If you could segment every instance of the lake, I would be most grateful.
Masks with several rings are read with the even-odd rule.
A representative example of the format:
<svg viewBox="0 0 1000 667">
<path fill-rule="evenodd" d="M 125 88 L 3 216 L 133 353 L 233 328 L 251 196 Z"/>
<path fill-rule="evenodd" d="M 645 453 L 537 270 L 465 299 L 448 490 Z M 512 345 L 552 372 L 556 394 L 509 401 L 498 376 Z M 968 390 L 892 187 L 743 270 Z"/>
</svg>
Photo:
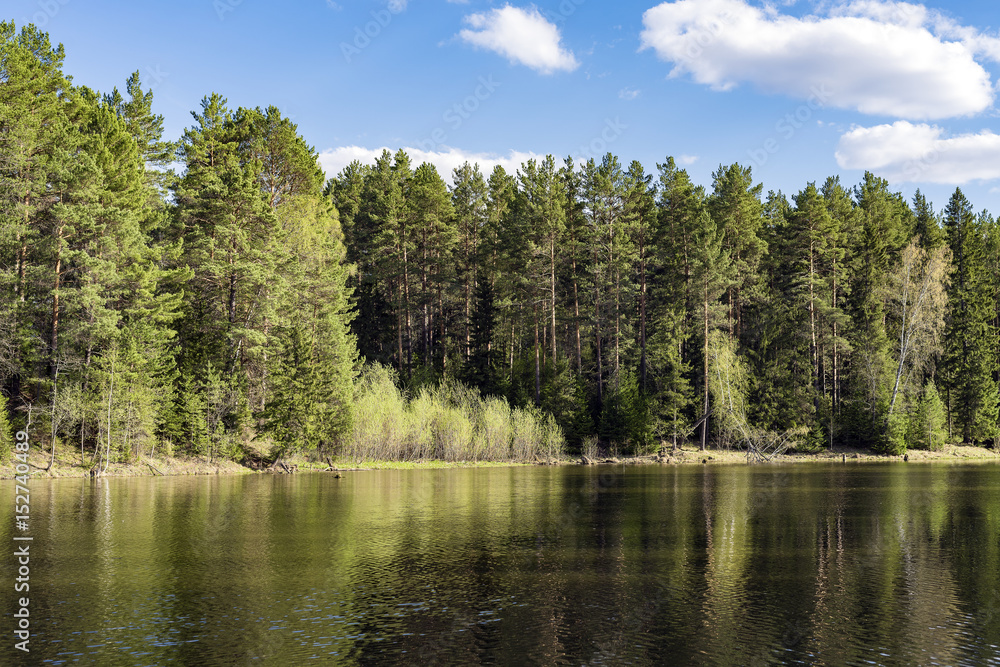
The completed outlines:
<svg viewBox="0 0 1000 667">
<path fill-rule="evenodd" d="M 32 480 L 30 661 L 12 647 L 14 593 L 7 593 L 0 664 L 165 665 L 421 664 L 881 664 L 1000 665 L 1000 465 L 865 463 L 762 465 L 541 467 L 347 472 L 342 480 L 322 473 L 269 476 Z M 12 545 L 14 481 L 3 481 L 6 541 Z M 10 555 L 1 561 L 5 590 L 11 591 L 17 567 Z"/>
</svg>

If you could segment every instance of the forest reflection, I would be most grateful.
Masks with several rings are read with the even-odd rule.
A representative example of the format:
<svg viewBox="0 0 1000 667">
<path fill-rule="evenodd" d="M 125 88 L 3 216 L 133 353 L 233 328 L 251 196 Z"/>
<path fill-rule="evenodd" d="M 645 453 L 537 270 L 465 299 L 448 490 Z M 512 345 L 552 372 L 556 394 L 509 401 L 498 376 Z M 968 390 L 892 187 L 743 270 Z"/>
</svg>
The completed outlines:
<svg viewBox="0 0 1000 667">
<path fill-rule="evenodd" d="M 311 657 L 348 664 L 588 663 L 595 664 L 738 664 L 894 662 L 984 664 L 1000 657 L 999 469 L 993 465 L 801 464 L 760 466 L 538 467 L 357 472 L 339 480 L 320 474 L 215 478 L 60 480 L 37 486 L 38 549 L 46 554 L 32 583 L 42 659 L 84 659 L 109 664 L 138 655 L 151 662 L 292 664 Z"/>
</svg>

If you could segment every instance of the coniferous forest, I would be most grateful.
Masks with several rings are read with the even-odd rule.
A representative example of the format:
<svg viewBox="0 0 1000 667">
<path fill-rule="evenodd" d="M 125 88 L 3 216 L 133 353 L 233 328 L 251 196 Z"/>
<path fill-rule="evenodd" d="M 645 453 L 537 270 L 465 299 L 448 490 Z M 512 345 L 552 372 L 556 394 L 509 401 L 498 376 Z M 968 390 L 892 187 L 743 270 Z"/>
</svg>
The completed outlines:
<svg viewBox="0 0 1000 667">
<path fill-rule="evenodd" d="M 137 73 L 107 94 L 76 85 L 63 70 L 64 51 L 36 28 L 0 23 L 0 305 L 0 444 L 10 451 L 12 429 L 30 422 L 34 440 L 71 450 L 98 466 L 155 452 L 238 459 L 302 452 L 390 458 L 507 459 L 600 447 L 645 454 L 667 442 L 736 447 L 763 433 L 791 433 L 800 452 L 845 444 L 890 453 L 960 442 L 995 445 L 1000 441 L 1000 226 L 957 191 L 939 212 L 919 193 L 909 202 L 873 173 L 854 185 L 833 176 L 790 194 L 765 190 L 747 166 L 720 165 L 708 186 L 695 185 L 670 156 L 652 170 L 610 155 L 581 164 L 551 157 L 527 162 L 514 173 L 466 164 L 449 175 L 387 151 L 372 164 L 354 163 L 327 181 L 314 150 L 277 108 L 232 109 L 219 94 L 205 97 L 182 138 L 170 140 Z"/>
</svg>

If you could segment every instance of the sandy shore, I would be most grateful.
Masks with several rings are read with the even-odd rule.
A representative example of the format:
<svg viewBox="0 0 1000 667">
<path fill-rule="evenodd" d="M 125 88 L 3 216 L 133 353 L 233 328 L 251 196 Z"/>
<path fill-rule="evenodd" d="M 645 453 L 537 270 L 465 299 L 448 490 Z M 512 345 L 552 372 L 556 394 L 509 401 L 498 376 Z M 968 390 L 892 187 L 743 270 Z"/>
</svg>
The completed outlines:
<svg viewBox="0 0 1000 667">
<path fill-rule="evenodd" d="M 903 456 L 885 456 L 858 449 L 841 448 L 808 454 L 786 454 L 773 458 L 774 463 L 840 462 L 885 462 L 906 460 L 913 463 L 950 462 L 1000 461 L 1000 451 L 972 446 L 949 445 L 936 452 L 913 450 Z M 258 472 L 236 462 L 223 460 L 209 461 L 202 458 L 143 457 L 132 463 L 110 464 L 102 476 L 117 477 L 190 475 L 251 474 Z M 686 447 L 675 450 L 664 448 L 662 455 L 633 457 L 596 457 L 586 461 L 596 465 L 624 465 L 747 464 L 747 456 L 743 451 L 710 449 L 703 451 L 697 448 Z M 390 469 L 417 469 L 471 467 L 502 467 L 520 465 L 581 465 L 583 457 L 566 455 L 560 458 L 525 462 L 450 461 L 432 460 L 404 461 L 358 461 L 341 458 L 332 460 L 334 471 Z M 54 464 L 46 471 L 50 457 L 49 452 L 36 449 L 29 454 L 32 478 L 91 477 L 91 461 L 81 462 L 78 452 L 58 453 Z M 296 456 L 285 460 L 290 469 L 300 472 L 331 470 L 326 462 Z M 11 479 L 15 476 L 15 461 L 3 466 L 0 478 Z"/>
</svg>

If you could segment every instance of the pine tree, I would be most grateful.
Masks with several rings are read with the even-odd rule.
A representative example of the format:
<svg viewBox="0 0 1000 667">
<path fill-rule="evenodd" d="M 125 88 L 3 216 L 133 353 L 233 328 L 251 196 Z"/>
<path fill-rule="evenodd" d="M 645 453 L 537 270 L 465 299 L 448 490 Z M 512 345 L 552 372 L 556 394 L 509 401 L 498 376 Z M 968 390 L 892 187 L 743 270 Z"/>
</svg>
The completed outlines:
<svg viewBox="0 0 1000 667">
<path fill-rule="evenodd" d="M 74 117 L 79 113 L 78 97 L 61 71 L 65 55 L 62 45 L 54 47 L 46 34 L 29 24 L 18 32 L 13 22 L 0 22 L 0 132 L 0 153 L 3 157 L 0 197 L 0 275 L 0 317 L 11 323 L 16 340 L 9 377 L 8 394 L 16 401 L 22 401 L 22 395 L 38 398 L 42 387 L 32 385 L 38 369 L 44 365 L 44 375 L 51 375 L 55 353 L 52 341 L 58 342 L 59 284 L 64 272 L 62 265 L 65 227 L 52 213 L 75 178 L 73 154 L 80 137 Z"/>
<path fill-rule="evenodd" d="M 729 286 L 727 296 L 729 311 L 728 317 L 731 334 L 739 341 L 742 334 L 742 321 L 746 305 L 752 298 L 757 283 L 760 259 L 767 251 L 766 243 L 760 238 L 759 234 L 763 221 L 763 211 L 761 202 L 762 184 L 753 185 L 751 168 L 734 164 L 727 167 L 720 166 L 713 174 L 713 192 L 708 202 L 709 210 L 724 240 L 724 247 L 731 257 L 734 272 L 733 283 Z"/>
<path fill-rule="evenodd" d="M 660 165 L 657 187 L 657 228 L 653 242 L 658 251 L 654 266 L 649 297 L 650 320 L 653 329 L 650 339 L 648 360 L 653 378 L 654 392 L 651 398 L 651 410 L 662 437 L 669 437 L 673 443 L 688 436 L 688 424 L 696 424 L 703 412 L 703 405 L 693 387 L 701 373 L 692 374 L 693 369 L 703 368 L 703 289 L 697 282 L 698 223 L 703 223 L 704 193 L 693 186 L 686 171 L 677 167 L 673 158 L 669 157 Z M 697 414 L 692 420 L 690 410 L 697 405 Z"/>
<path fill-rule="evenodd" d="M 582 176 L 575 166 L 571 157 L 567 158 L 560 172 L 563 190 L 565 194 L 565 228 L 562 240 L 563 252 L 562 281 L 567 290 L 567 304 L 572 332 L 570 344 L 576 372 L 580 377 L 584 371 L 583 327 L 587 320 L 585 316 L 587 296 L 590 292 L 587 282 L 592 231 L 585 214 L 582 192 Z"/>
<path fill-rule="evenodd" d="M 721 325 L 722 306 L 719 302 L 719 297 L 727 292 L 732 285 L 734 273 L 731 256 L 724 246 L 724 235 L 707 211 L 703 209 L 697 221 L 697 230 L 694 237 L 693 270 L 694 283 L 699 287 L 702 333 L 702 375 L 701 448 L 706 450 L 710 410 L 710 349 L 712 334 Z"/>
<path fill-rule="evenodd" d="M 535 384 L 535 401 L 537 406 L 541 401 L 541 378 L 543 362 L 547 349 L 551 350 L 547 362 L 555 365 L 557 358 L 557 309 L 556 270 L 561 261 L 561 250 L 559 244 L 565 229 L 565 192 L 555 166 L 555 159 L 550 154 L 540 162 L 529 160 L 518 173 L 523 199 L 523 223 L 528 261 L 523 289 L 524 304 L 529 306 L 533 315 Z M 551 346 L 545 346 L 545 339 L 549 339 Z"/>
<path fill-rule="evenodd" d="M 935 214 L 931 205 L 918 188 L 914 196 L 913 207 L 915 219 L 914 233 L 919 239 L 920 246 L 926 251 L 930 252 L 941 246 L 945 241 L 938 218 Z"/>
<path fill-rule="evenodd" d="M 636 328 L 639 353 L 638 369 L 639 387 L 644 394 L 648 389 L 648 367 L 647 352 L 650 280 L 656 264 L 656 249 L 655 242 L 659 226 L 651 175 L 646 175 L 641 163 L 633 160 L 626 175 L 625 186 L 625 204 L 626 230 L 633 253 L 634 265 L 628 275 L 638 278 L 628 281 L 634 284 L 637 303 L 633 312 L 637 311 L 638 319 Z"/>
<path fill-rule="evenodd" d="M 946 393 L 946 403 L 954 436 L 960 436 L 964 442 L 992 442 L 997 438 L 998 402 L 996 343 L 997 333 L 993 324 L 996 308 L 992 283 L 996 276 L 988 275 L 985 252 L 986 230 L 991 222 L 974 214 L 972 207 L 960 189 L 956 189 L 945 211 L 944 223 L 953 257 L 953 269 L 949 291 L 949 312 L 945 333 L 945 349 L 942 372 Z"/>
<path fill-rule="evenodd" d="M 487 185 L 477 165 L 471 165 L 467 162 L 453 171 L 453 185 L 451 189 L 452 204 L 455 215 L 458 236 L 456 251 L 458 262 L 456 266 L 456 278 L 461 286 L 463 306 L 459 325 L 462 330 L 461 350 L 464 362 L 468 363 L 471 356 L 472 338 L 472 326 L 471 321 L 475 296 L 478 286 L 478 261 L 480 257 L 481 236 L 485 231 L 487 199 Z"/>
<path fill-rule="evenodd" d="M 449 319 L 455 299 L 453 292 L 455 266 L 453 256 L 458 239 L 454 211 L 446 185 L 437 172 L 435 167 L 429 163 L 423 163 L 414 172 L 406 192 L 409 225 L 415 240 L 413 262 L 419 283 L 415 304 L 420 314 L 420 341 L 419 348 L 423 363 L 428 368 L 434 367 L 436 373 L 444 373 L 447 369 Z"/>
<path fill-rule="evenodd" d="M 892 355 L 887 329 L 888 308 L 886 287 L 890 271 L 907 237 L 907 220 L 910 213 L 900 195 L 888 192 L 888 182 L 867 173 L 863 182 L 855 190 L 860 226 L 852 253 L 854 258 L 848 310 L 853 324 L 851 367 L 852 420 L 857 437 L 877 447 L 892 447 L 883 440 L 890 433 L 888 420 L 893 381 L 897 364 Z"/>
<path fill-rule="evenodd" d="M 337 210 L 323 191 L 323 176 L 316 154 L 297 133 L 297 128 L 274 108 L 257 118 L 263 122 L 264 150 L 261 189 L 281 227 L 281 253 L 288 260 L 280 267 L 282 291 L 272 297 L 282 307 L 269 315 L 274 327 L 268 341 L 266 385 L 261 389 L 266 427 L 277 440 L 280 456 L 294 449 L 329 453 L 341 445 L 352 424 L 353 381 L 358 367 L 356 340 L 351 332 L 351 292 L 347 280 L 353 269 L 346 261 L 347 252 Z M 285 414 L 290 421 L 279 425 Z"/>
<path fill-rule="evenodd" d="M 226 107 L 226 100 L 215 93 L 202 101 L 202 114 L 193 114 L 197 124 L 185 131 L 181 152 L 187 170 L 175 189 L 179 217 L 184 226 L 184 242 L 194 275 L 187 287 L 186 315 L 180 333 L 184 349 L 184 365 L 191 370 L 205 368 L 210 360 L 220 364 L 225 375 L 234 379 L 228 403 L 234 405 L 234 412 L 224 419 L 234 428 L 239 414 L 250 408 L 249 402 L 259 403 L 266 364 L 266 330 L 274 318 L 272 294 L 282 291 L 279 266 L 285 260 L 280 242 L 282 231 L 274 206 L 280 193 L 270 181 L 264 158 L 270 153 L 267 143 L 275 138 L 269 128 L 276 122 L 275 111 L 237 109 L 234 115 Z"/>
<path fill-rule="evenodd" d="M 357 268 L 349 278 L 353 306 L 356 316 L 352 323 L 352 333 L 356 338 L 360 354 L 368 361 L 390 365 L 393 361 L 396 344 L 395 330 L 396 320 L 393 310 L 391 280 L 379 269 L 382 265 L 375 243 L 377 230 L 373 226 L 374 221 L 368 210 L 368 181 L 371 176 L 371 167 L 354 161 L 328 183 L 326 193 L 339 213 L 347 254 L 347 261 Z"/>
</svg>

